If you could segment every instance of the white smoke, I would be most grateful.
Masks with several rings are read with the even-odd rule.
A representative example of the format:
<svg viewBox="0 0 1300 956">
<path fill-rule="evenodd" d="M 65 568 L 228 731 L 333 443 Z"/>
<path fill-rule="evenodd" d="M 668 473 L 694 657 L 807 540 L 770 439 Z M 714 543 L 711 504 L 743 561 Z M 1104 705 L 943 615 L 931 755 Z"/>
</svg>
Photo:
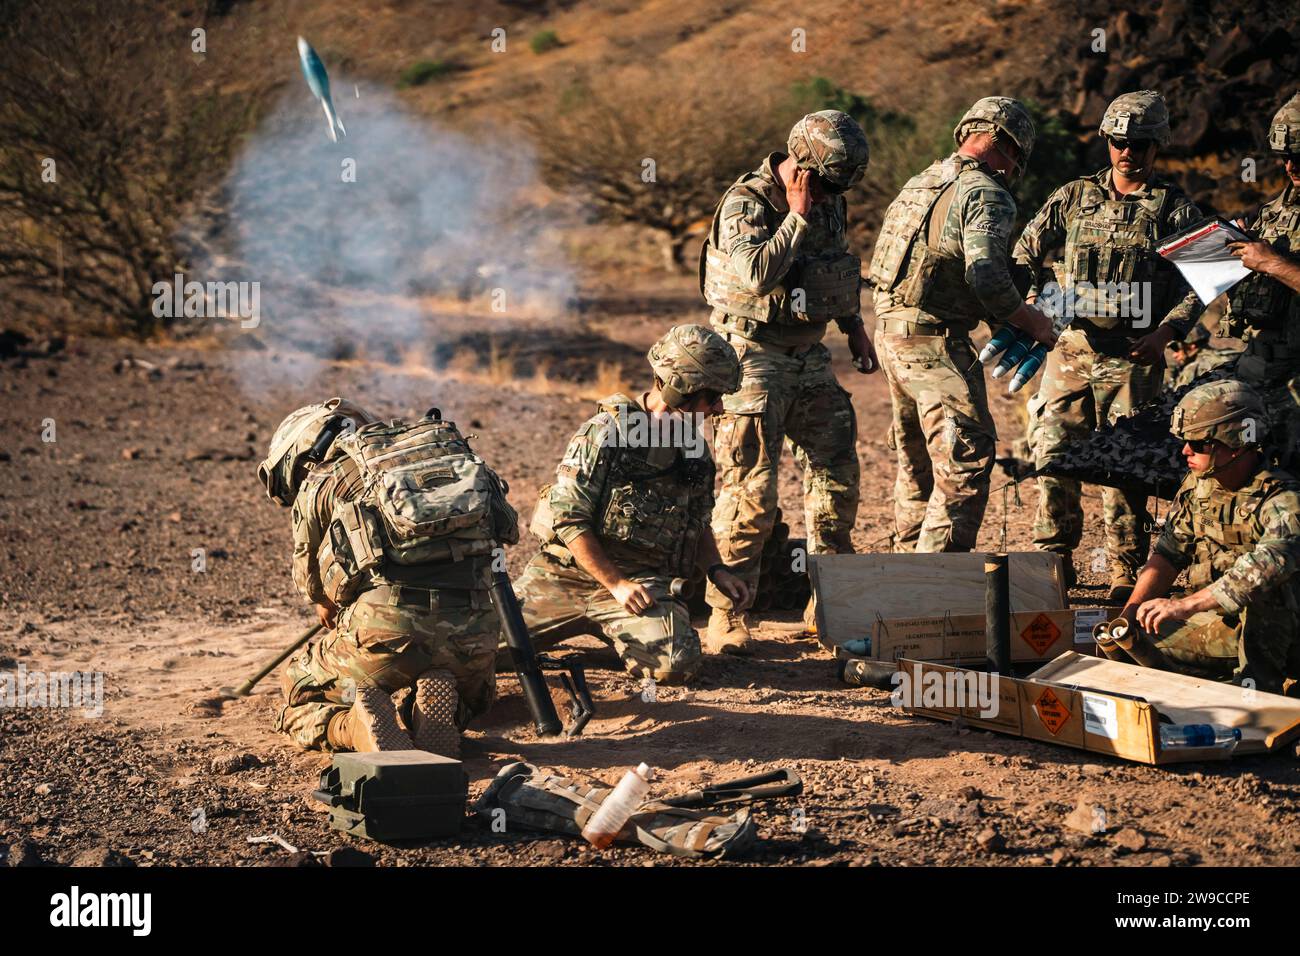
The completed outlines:
<svg viewBox="0 0 1300 956">
<path fill-rule="evenodd" d="M 282 354 L 277 368 L 258 353 L 230 353 L 244 388 L 256 394 L 294 379 L 306 388 L 327 359 L 357 355 L 394 360 L 411 349 L 422 350 L 483 320 L 521 321 L 566 314 L 575 294 L 574 280 L 546 212 L 534 202 L 542 189 L 528 139 L 507 129 L 485 125 L 469 136 L 410 113 L 389 90 L 354 84 L 342 76 L 334 82 L 335 104 L 349 135 L 330 143 L 321 109 L 302 82 L 293 85 L 243 146 L 216 198 L 221 211 L 215 233 L 202 239 L 209 252 L 191 269 L 192 279 L 260 282 L 262 320 L 255 335 Z M 192 221 L 190 240 L 200 227 Z"/>
</svg>

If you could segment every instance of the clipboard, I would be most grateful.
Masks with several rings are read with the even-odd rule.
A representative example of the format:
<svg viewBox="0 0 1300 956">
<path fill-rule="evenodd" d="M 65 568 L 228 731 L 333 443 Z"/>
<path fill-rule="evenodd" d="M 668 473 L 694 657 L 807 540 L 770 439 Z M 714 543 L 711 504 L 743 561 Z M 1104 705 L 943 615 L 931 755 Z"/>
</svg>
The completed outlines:
<svg viewBox="0 0 1300 956">
<path fill-rule="evenodd" d="M 1158 253 L 1177 268 L 1205 305 L 1252 273 L 1226 249 L 1231 242 L 1254 241 L 1252 237 L 1235 225 L 1220 217 L 1212 217 L 1202 220 L 1171 236 L 1157 247 Z"/>
</svg>

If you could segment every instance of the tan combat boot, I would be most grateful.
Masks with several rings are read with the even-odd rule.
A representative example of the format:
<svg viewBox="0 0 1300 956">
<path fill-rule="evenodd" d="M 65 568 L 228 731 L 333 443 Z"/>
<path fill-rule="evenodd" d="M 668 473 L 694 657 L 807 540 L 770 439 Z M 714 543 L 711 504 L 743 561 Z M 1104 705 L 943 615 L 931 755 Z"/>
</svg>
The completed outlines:
<svg viewBox="0 0 1300 956">
<path fill-rule="evenodd" d="M 460 758 L 461 733 L 456 721 L 459 699 L 456 682 L 449 672 L 429 669 L 417 678 L 412 714 L 414 748 L 445 757 Z"/>
<path fill-rule="evenodd" d="M 346 722 L 352 750 L 359 752 L 406 750 L 414 749 L 411 738 L 399 727 L 396 710 L 389 693 L 373 685 L 365 685 L 356 687 L 356 696 Z"/>
<path fill-rule="evenodd" d="M 712 654 L 749 654 L 752 638 L 746 623 L 744 612 L 713 608 L 703 643 L 704 650 Z"/>
<path fill-rule="evenodd" d="M 1112 571 L 1109 590 L 1107 596 L 1107 603 L 1111 605 L 1119 605 L 1125 603 L 1131 596 L 1136 582 L 1131 572 L 1124 568 L 1120 568 Z"/>
</svg>

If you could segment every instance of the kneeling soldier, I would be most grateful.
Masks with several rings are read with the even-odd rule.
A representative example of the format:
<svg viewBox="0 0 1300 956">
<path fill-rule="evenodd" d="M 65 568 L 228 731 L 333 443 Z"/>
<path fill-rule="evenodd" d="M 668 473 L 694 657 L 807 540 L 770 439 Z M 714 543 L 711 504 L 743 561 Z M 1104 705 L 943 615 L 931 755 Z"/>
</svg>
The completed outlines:
<svg viewBox="0 0 1300 956">
<path fill-rule="evenodd" d="M 489 593 L 492 549 L 518 540 L 517 516 L 506 500 L 504 483 L 474 454 L 453 423 L 441 420 L 436 408 L 416 423 L 380 422 L 347 401 L 336 399 L 294 411 L 277 430 L 259 476 L 272 499 L 293 509 L 294 581 L 329 632 L 291 659 L 281 679 L 285 701 L 275 725 L 305 749 L 370 751 L 414 748 L 454 757 L 459 754 L 460 734 L 470 718 L 486 711 L 495 698 L 495 653 L 499 626 Z M 401 691 L 401 723 L 391 695 Z"/>
<path fill-rule="evenodd" d="M 1183 451 L 1190 469 L 1123 614 L 1142 628 L 1138 638 L 1151 642 L 1166 668 L 1239 683 L 1249 680 L 1260 690 L 1281 693 L 1285 680 L 1300 678 L 1300 519 L 1300 481 L 1285 471 L 1269 468 L 1259 443 L 1268 429 L 1263 400 L 1250 387 L 1235 381 L 1219 381 L 1196 387 L 1180 400 L 1172 419 L 1172 433 L 1186 441 Z M 1186 568 L 1192 592 L 1178 600 L 1166 597 L 1177 575 Z"/>
<path fill-rule="evenodd" d="M 701 326 L 685 325 L 674 328 L 653 346 L 647 356 L 656 376 L 654 386 L 639 398 L 615 393 L 599 402 L 601 410 L 574 434 L 552 484 L 543 487 L 531 529 L 544 543 L 514 585 L 536 648 L 543 649 L 577 634 L 597 631 L 616 649 L 631 674 L 666 683 L 681 683 L 697 673 L 701 655 L 700 642 L 684 604 L 669 594 L 670 581 L 704 567 L 711 582 L 742 608 L 750 597 L 745 583 L 722 564 L 710 526 L 715 467 L 698 425 L 703 414 L 720 414 L 722 396 L 739 388 L 740 366 L 733 348 L 717 334 Z"/>
</svg>

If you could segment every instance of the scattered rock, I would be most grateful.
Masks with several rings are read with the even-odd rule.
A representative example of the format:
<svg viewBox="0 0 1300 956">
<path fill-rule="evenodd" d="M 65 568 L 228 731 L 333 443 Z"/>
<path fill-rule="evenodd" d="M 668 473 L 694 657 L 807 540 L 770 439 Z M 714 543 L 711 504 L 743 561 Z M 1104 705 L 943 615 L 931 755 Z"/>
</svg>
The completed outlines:
<svg viewBox="0 0 1300 956">
<path fill-rule="evenodd" d="M 564 858 L 568 847 L 563 842 L 557 841 L 549 841 L 539 846 L 537 850 L 537 854 L 546 859 L 558 861 Z"/>
<path fill-rule="evenodd" d="M 1006 847 L 1006 840 L 996 829 L 989 827 L 979 832 L 975 837 L 977 845 L 984 853 L 999 853 L 1004 851 Z"/>
<path fill-rule="evenodd" d="M 50 783 L 42 783 L 34 787 L 34 792 L 38 795 L 49 795 L 52 790 Z"/>
<path fill-rule="evenodd" d="M 210 770 L 213 774 L 222 775 L 229 775 L 238 773 L 244 770 L 254 768 L 261 765 L 261 761 L 254 755 L 249 753 L 218 755 L 211 760 Z"/>
<path fill-rule="evenodd" d="M 373 867 L 375 863 L 375 857 L 361 850 L 351 847 L 339 847 L 330 851 L 324 859 L 327 867 Z"/>
<path fill-rule="evenodd" d="M 136 460 L 140 458 L 142 451 L 140 448 L 136 447 L 122 448 L 121 457 L 125 460 Z"/>
<path fill-rule="evenodd" d="M 272 866 L 297 868 L 306 867 L 323 867 L 322 862 L 309 851 L 299 851 L 286 857 L 278 858 L 272 863 Z"/>
<path fill-rule="evenodd" d="M 1057 847 L 1051 854 L 1049 858 L 1052 865 L 1057 866 L 1063 865 L 1071 859 L 1071 855 L 1068 850 L 1062 847 Z"/>
<path fill-rule="evenodd" d="M 961 799 L 968 802 L 976 801 L 982 799 L 984 795 L 977 787 L 967 785 L 957 790 L 957 796 Z"/>
<path fill-rule="evenodd" d="M 1139 852 L 1147 846 L 1147 839 L 1142 833 L 1130 827 L 1123 827 L 1113 835 L 1113 839 L 1116 844 L 1132 852 Z"/>
<path fill-rule="evenodd" d="M 136 865 L 129 857 L 110 847 L 93 847 L 80 851 L 70 864 L 74 867 L 102 868 L 107 867 L 132 867 Z"/>
<path fill-rule="evenodd" d="M 20 840 L 15 844 L 11 846 L 7 858 L 8 867 L 24 867 L 43 866 L 44 862 L 35 843 L 28 840 Z"/>
<path fill-rule="evenodd" d="M 1073 811 L 1065 817 L 1063 822 L 1065 826 L 1082 833 L 1093 834 L 1105 832 L 1107 828 L 1107 817 L 1105 809 L 1099 805 L 1091 803 L 1086 797 L 1081 797 Z"/>
</svg>

